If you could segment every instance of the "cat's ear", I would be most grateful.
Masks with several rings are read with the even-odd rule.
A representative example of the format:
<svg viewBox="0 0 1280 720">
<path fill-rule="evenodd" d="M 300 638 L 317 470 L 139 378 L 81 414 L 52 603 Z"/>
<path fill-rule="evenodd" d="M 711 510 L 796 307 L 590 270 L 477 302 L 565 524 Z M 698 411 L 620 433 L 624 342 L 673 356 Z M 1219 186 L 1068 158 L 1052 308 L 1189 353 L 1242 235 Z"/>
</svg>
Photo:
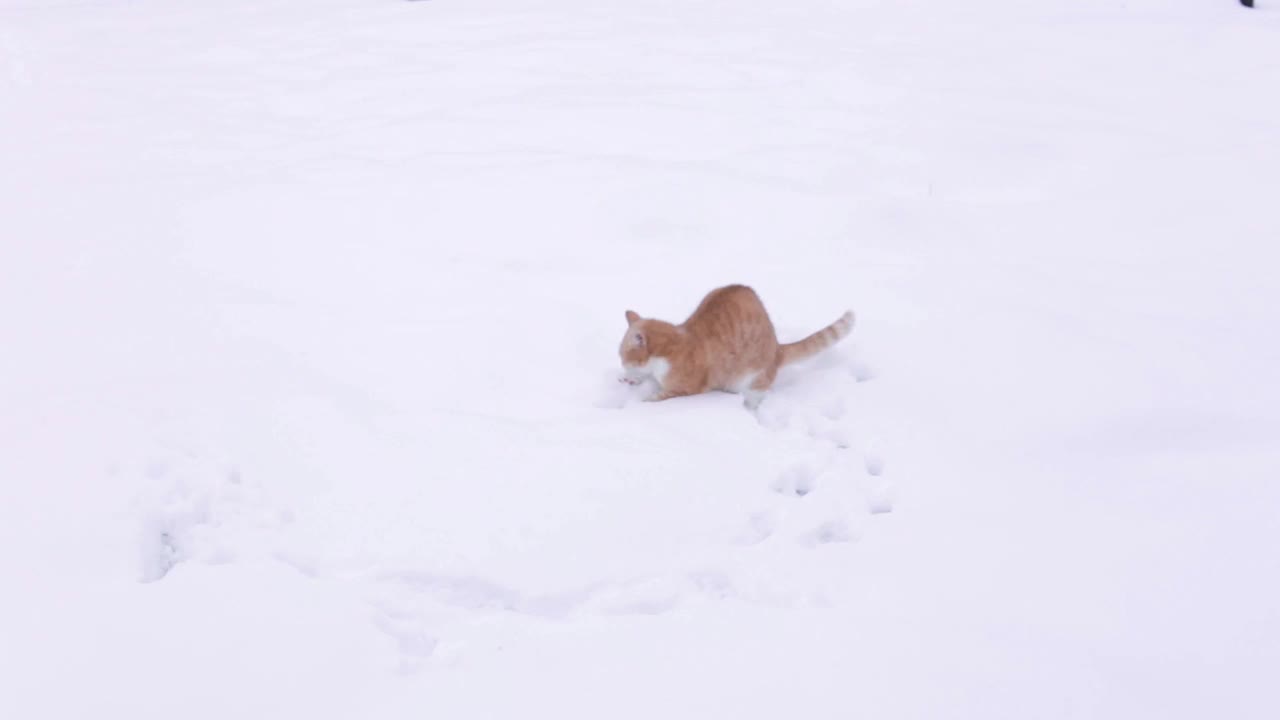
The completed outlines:
<svg viewBox="0 0 1280 720">
<path fill-rule="evenodd" d="M 631 310 L 627 310 L 625 315 L 628 325 L 634 324 L 642 318 L 638 314 Z"/>
</svg>

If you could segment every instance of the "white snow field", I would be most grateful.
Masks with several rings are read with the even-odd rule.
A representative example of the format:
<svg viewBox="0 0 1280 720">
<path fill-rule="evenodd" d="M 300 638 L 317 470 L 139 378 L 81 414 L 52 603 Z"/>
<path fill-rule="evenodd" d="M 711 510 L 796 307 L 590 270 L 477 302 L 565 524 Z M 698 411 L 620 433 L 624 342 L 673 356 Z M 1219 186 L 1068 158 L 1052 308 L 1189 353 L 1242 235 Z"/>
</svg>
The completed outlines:
<svg viewBox="0 0 1280 720">
<path fill-rule="evenodd" d="M 1280 2 L 1246 10 L 1233 0 L 798 0 L 787 2 L 692 0 L 0 0 L 0 717 L 17 719 L 474 718 L 1277 719 L 1280 711 L 1280 141 Z M 755 416 L 729 393 L 650 403 L 617 381 L 625 309 L 679 322 L 712 287 L 738 282 L 755 286 L 787 341 L 855 311 L 853 336 L 824 355 L 787 370 Z"/>
</svg>

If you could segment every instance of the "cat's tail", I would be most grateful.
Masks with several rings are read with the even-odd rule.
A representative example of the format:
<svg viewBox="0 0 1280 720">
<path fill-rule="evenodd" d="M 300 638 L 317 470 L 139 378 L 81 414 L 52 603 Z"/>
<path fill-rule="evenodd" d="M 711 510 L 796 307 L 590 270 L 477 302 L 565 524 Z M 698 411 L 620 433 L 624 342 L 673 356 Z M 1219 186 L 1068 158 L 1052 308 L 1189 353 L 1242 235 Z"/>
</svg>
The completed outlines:
<svg viewBox="0 0 1280 720">
<path fill-rule="evenodd" d="M 847 311 L 837 320 L 828 326 L 797 342 L 780 345 L 778 349 L 778 363 L 779 367 L 806 359 L 824 350 L 838 342 L 848 335 L 853 328 L 855 317 L 853 312 Z"/>
</svg>

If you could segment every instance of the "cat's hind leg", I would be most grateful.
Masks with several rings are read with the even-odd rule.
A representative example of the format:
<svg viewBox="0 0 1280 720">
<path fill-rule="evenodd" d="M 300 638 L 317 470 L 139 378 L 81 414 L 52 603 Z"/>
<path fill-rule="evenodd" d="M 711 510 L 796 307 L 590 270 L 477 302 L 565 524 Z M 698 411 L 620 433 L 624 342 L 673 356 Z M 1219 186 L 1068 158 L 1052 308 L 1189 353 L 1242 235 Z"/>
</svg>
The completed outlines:
<svg viewBox="0 0 1280 720">
<path fill-rule="evenodd" d="M 754 411 L 759 407 L 776 376 L 777 367 L 771 367 L 759 372 L 742 392 L 744 399 L 744 406 L 748 409 Z"/>
</svg>

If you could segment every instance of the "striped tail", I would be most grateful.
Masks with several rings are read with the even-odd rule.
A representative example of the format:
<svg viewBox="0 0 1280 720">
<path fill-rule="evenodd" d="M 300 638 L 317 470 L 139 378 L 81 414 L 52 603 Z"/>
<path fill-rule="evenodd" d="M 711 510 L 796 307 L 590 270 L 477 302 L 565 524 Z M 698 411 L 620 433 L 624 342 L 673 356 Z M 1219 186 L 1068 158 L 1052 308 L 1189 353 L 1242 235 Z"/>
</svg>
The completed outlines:
<svg viewBox="0 0 1280 720">
<path fill-rule="evenodd" d="M 797 342 L 780 345 L 778 349 L 779 367 L 789 364 L 806 359 L 824 350 L 838 342 L 848 335 L 853 328 L 855 316 L 851 311 L 847 311 L 837 320 L 830 325 Z"/>
</svg>

